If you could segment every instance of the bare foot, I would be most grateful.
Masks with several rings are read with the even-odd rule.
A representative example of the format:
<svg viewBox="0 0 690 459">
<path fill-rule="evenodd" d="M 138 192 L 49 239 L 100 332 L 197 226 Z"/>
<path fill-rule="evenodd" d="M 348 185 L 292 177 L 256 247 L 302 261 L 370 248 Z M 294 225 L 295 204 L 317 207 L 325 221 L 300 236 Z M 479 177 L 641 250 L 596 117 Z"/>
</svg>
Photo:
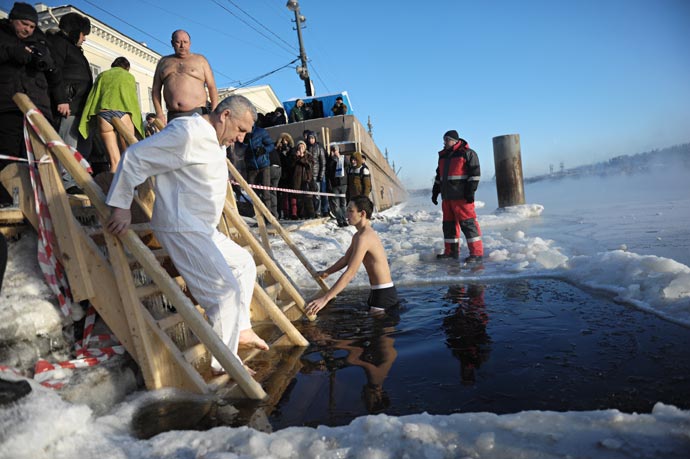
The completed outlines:
<svg viewBox="0 0 690 459">
<path fill-rule="evenodd" d="M 268 350 L 269 347 L 265 341 L 261 338 L 251 329 L 241 330 L 239 338 L 239 347 L 244 348 L 255 348 L 261 350 Z"/>
</svg>

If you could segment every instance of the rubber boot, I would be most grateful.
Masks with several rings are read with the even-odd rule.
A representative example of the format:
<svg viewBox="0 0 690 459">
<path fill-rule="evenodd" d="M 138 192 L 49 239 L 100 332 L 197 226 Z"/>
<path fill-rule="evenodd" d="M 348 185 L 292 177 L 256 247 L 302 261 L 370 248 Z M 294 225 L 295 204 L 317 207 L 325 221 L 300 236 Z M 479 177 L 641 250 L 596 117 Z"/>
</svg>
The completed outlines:
<svg viewBox="0 0 690 459">
<path fill-rule="evenodd" d="M 445 243 L 445 250 L 443 254 L 437 254 L 437 259 L 459 259 L 459 243 Z"/>
</svg>

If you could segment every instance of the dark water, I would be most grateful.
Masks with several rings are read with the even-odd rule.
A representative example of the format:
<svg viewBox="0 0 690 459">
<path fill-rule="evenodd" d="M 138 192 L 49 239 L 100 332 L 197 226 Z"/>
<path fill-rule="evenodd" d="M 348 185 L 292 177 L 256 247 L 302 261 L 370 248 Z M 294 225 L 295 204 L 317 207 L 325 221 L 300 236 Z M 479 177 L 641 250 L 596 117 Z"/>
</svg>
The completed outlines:
<svg viewBox="0 0 690 459">
<path fill-rule="evenodd" d="M 656 401 L 690 409 L 690 330 L 662 320 L 653 315 L 588 294 L 564 282 L 553 280 L 515 280 L 506 283 L 464 284 L 399 289 L 406 302 L 399 314 L 373 318 L 361 308 L 346 307 L 364 300 L 363 292 L 341 295 L 337 302 L 319 316 L 318 322 L 301 328 L 312 344 L 301 356 L 302 366 L 275 407 L 269 408 L 269 420 L 274 429 L 297 425 L 345 425 L 358 416 L 374 413 L 398 415 L 426 412 L 434 414 L 487 411 L 501 414 L 529 410 L 571 411 L 616 408 L 626 412 L 649 412 Z"/>
<path fill-rule="evenodd" d="M 399 313 L 376 317 L 366 313 L 366 291 L 347 292 L 320 314 L 316 322 L 298 324 L 311 346 L 305 349 L 289 348 L 283 352 L 266 352 L 266 360 L 280 360 L 283 368 L 261 383 L 271 398 L 266 404 L 251 402 L 232 406 L 233 416 L 223 416 L 220 411 L 199 403 L 198 410 L 207 410 L 195 428 L 204 429 L 219 425 L 249 425 L 264 430 L 276 430 L 291 426 L 344 425 L 362 415 L 384 413 L 395 416 L 425 412 L 442 415 L 463 412 L 491 412 L 500 414 L 531 410 L 576 411 L 616 408 L 625 412 L 649 412 L 657 400 L 690 410 L 690 330 L 636 309 L 595 296 L 561 281 L 540 279 L 484 284 L 466 283 L 398 289 L 405 302 Z M 165 419 L 163 412 L 172 411 L 173 424 L 179 421 L 179 409 L 164 404 L 151 407 L 153 415 L 141 419 Z M 151 426 L 148 420 L 150 434 L 167 428 Z M 252 366 L 261 371 L 262 361 L 252 361 Z"/>
</svg>

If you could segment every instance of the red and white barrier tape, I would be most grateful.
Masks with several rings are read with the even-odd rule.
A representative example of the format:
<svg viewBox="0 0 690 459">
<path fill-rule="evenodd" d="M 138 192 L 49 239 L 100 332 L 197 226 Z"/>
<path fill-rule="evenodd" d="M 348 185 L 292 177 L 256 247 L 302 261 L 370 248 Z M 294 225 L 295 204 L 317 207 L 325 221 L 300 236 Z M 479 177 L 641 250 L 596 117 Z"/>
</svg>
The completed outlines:
<svg viewBox="0 0 690 459">
<path fill-rule="evenodd" d="M 105 347 L 90 348 L 86 347 L 93 339 L 100 342 L 111 341 L 117 342 L 116 336 L 107 334 L 101 335 L 92 335 L 96 317 L 96 312 L 94 307 L 90 306 L 86 316 L 85 322 L 84 335 L 83 339 L 75 344 L 76 353 L 77 359 L 55 363 L 51 363 L 41 358 L 35 365 L 35 370 L 34 379 L 41 384 L 47 387 L 58 389 L 64 386 L 63 379 L 70 376 L 71 372 L 66 370 L 90 367 L 107 360 L 116 355 L 123 355 L 126 349 L 121 344 Z"/>
<path fill-rule="evenodd" d="M 64 146 L 70 149 L 79 163 L 90 173 L 92 173 L 90 165 L 78 151 L 60 141 L 47 142 L 41 137 L 39 132 L 31 121 L 31 116 L 41 112 L 37 110 L 31 110 L 26 113 L 24 128 L 24 137 L 30 174 L 39 226 L 38 237 L 38 257 L 39 265 L 50 288 L 56 294 L 62 314 L 66 317 L 72 318 L 72 299 L 67 278 L 62 266 L 54 255 L 57 246 L 51 218 L 38 172 L 35 163 L 50 160 L 50 156 L 46 155 L 39 161 L 35 160 L 27 125 L 30 125 L 47 147 Z M 125 351 L 123 346 L 119 345 L 100 348 L 86 348 L 90 341 L 94 338 L 92 334 L 95 321 L 95 309 L 90 306 L 85 322 L 85 332 L 82 341 L 75 343 L 75 352 L 78 359 L 53 364 L 42 359 L 36 363 L 34 376 L 35 380 L 45 386 L 59 389 L 65 384 L 59 380 L 68 375 L 63 369 L 90 367 L 97 364 Z M 111 340 L 117 342 L 114 336 L 97 335 L 96 340 L 100 341 Z"/>
<path fill-rule="evenodd" d="M 338 194 L 322 192 L 308 191 L 297 190 L 266 186 L 262 185 L 248 184 L 251 188 L 273 191 L 278 191 L 295 194 L 299 194 L 318 195 L 323 196 L 344 197 L 347 195 L 343 194 Z M 234 185 L 241 185 L 237 182 L 231 179 L 231 183 Z"/>
</svg>

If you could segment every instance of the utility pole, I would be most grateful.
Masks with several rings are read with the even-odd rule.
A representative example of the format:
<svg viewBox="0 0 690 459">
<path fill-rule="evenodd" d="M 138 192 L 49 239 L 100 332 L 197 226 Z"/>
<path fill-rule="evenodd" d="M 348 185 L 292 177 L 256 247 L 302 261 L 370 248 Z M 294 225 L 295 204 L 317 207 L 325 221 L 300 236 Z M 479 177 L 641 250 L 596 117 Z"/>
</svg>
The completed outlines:
<svg viewBox="0 0 690 459">
<path fill-rule="evenodd" d="M 302 29 L 302 25 L 306 20 L 306 18 L 300 14 L 299 2 L 296 0 L 288 0 L 286 7 L 295 14 L 295 23 L 298 36 L 301 65 L 296 69 L 299 76 L 304 82 L 307 97 L 312 97 L 314 93 L 313 85 L 310 78 L 307 66 L 307 56 L 304 47 L 301 30 Z"/>
</svg>

